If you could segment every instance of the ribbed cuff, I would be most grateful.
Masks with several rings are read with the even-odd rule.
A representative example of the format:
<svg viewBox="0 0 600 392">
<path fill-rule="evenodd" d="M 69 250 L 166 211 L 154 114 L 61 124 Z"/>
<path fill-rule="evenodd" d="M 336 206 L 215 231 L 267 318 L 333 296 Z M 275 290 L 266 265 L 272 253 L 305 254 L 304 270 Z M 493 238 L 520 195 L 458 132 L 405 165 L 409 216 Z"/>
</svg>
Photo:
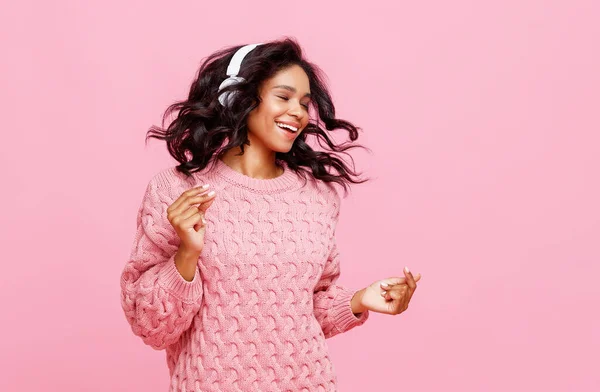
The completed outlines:
<svg viewBox="0 0 600 392">
<path fill-rule="evenodd" d="M 184 302 L 189 303 L 196 302 L 202 294 L 202 281 L 197 266 L 194 277 L 192 281 L 185 280 L 176 267 L 173 255 L 165 264 L 165 266 L 158 272 L 158 284 L 170 293 Z"/>
<path fill-rule="evenodd" d="M 330 318 L 335 326 L 340 332 L 344 332 L 355 327 L 363 324 L 369 318 L 369 311 L 366 310 L 357 317 L 353 314 L 351 306 L 351 300 L 355 292 L 358 291 L 348 288 L 344 288 L 340 287 L 340 289 L 333 301 L 333 305 L 330 311 Z"/>
</svg>

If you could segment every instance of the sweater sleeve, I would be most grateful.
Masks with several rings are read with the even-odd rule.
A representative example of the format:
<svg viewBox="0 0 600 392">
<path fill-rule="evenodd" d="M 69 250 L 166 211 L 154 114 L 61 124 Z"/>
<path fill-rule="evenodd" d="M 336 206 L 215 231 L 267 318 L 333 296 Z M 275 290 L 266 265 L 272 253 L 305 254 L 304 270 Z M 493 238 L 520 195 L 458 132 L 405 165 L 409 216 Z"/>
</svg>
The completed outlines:
<svg viewBox="0 0 600 392">
<path fill-rule="evenodd" d="M 315 317 L 320 324 L 326 338 L 330 338 L 336 335 L 347 331 L 355 327 L 363 324 L 368 318 L 369 314 L 368 310 L 355 316 L 351 308 L 351 300 L 356 290 L 337 284 L 337 281 L 340 275 L 340 255 L 335 238 L 335 234 L 333 234 L 330 243 L 330 252 L 320 279 L 314 289 L 313 300 Z M 334 214 L 334 225 L 336 224 L 339 214 L 339 198 L 336 198 L 336 208 Z"/>
<path fill-rule="evenodd" d="M 134 334 L 141 337 L 145 343 L 159 350 L 177 342 L 183 332 L 189 328 L 195 315 L 200 309 L 202 298 L 202 282 L 198 267 L 192 281 L 188 282 L 181 275 L 175 266 L 174 257 L 179 245 L 179 238 L 166 217 L 166 210 L 172 201 L 165 190 L 159 189 L 153 179 L 148 185 L 137 215 L 137 228 L 130 256 L 121 275 L 121 305 Z"/>
</svg>

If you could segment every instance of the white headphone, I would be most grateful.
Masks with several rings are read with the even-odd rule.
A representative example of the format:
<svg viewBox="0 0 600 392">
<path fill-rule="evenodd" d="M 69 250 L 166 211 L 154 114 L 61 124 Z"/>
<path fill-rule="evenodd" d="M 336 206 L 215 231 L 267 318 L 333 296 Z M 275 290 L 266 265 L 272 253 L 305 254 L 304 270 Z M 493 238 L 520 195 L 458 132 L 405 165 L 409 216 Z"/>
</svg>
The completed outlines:
<svg viewBox="0 0 600 392">
<path fill-rule="evenodd" d="M 242 62 L 246 55 L 257 46 L 261 45 L 261 43 L 244 46 L 237 50 L 230 62 L 227 69 L 227 78 L 220 84 L 218 92 L 218 99 L 222 106 L 229 106 L 232 102 L 233 98 L 235 97 L 236 91 L 231 91 L 220 93 L 222 89 L 239 83 L 245 81 L 244 78 L 237 76 L 240 70 Z"/>
</svg>

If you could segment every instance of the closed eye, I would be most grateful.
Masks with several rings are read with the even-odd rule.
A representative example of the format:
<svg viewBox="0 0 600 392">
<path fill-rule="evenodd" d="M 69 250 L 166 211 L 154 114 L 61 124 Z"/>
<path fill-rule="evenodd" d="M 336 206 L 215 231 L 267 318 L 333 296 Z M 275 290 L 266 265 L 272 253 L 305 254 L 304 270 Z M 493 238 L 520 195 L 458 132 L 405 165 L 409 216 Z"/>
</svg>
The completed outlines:
<svg viewBox="0 0 600 392">
<path fill-rule="evenodd" d="M 284 96 L 276 96 L 279 98 L 285 101 L 288 101 L 289 99 L 288 97 Z M 309 105 L 307 104 L 301 104 L 301 106 L 302 106 L 307 110 L 309 109 Z"/>
</svg>

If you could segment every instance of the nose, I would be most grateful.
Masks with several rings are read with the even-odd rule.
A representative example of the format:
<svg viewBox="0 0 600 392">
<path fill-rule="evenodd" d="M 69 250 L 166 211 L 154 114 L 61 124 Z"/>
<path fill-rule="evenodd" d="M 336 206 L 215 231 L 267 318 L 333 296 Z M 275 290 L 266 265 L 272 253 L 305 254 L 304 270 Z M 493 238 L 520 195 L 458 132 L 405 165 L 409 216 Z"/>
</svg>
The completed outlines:
<svg viewBox="0 0 600 392">
<path fill-rule="evenodd" d="M 304 113 L 301 105 L 298 101 L 296 104 L 292 103 L 290 108 L 287 113 L 299 119 L 301 119 L 302 118 Z"/>
</svg>

